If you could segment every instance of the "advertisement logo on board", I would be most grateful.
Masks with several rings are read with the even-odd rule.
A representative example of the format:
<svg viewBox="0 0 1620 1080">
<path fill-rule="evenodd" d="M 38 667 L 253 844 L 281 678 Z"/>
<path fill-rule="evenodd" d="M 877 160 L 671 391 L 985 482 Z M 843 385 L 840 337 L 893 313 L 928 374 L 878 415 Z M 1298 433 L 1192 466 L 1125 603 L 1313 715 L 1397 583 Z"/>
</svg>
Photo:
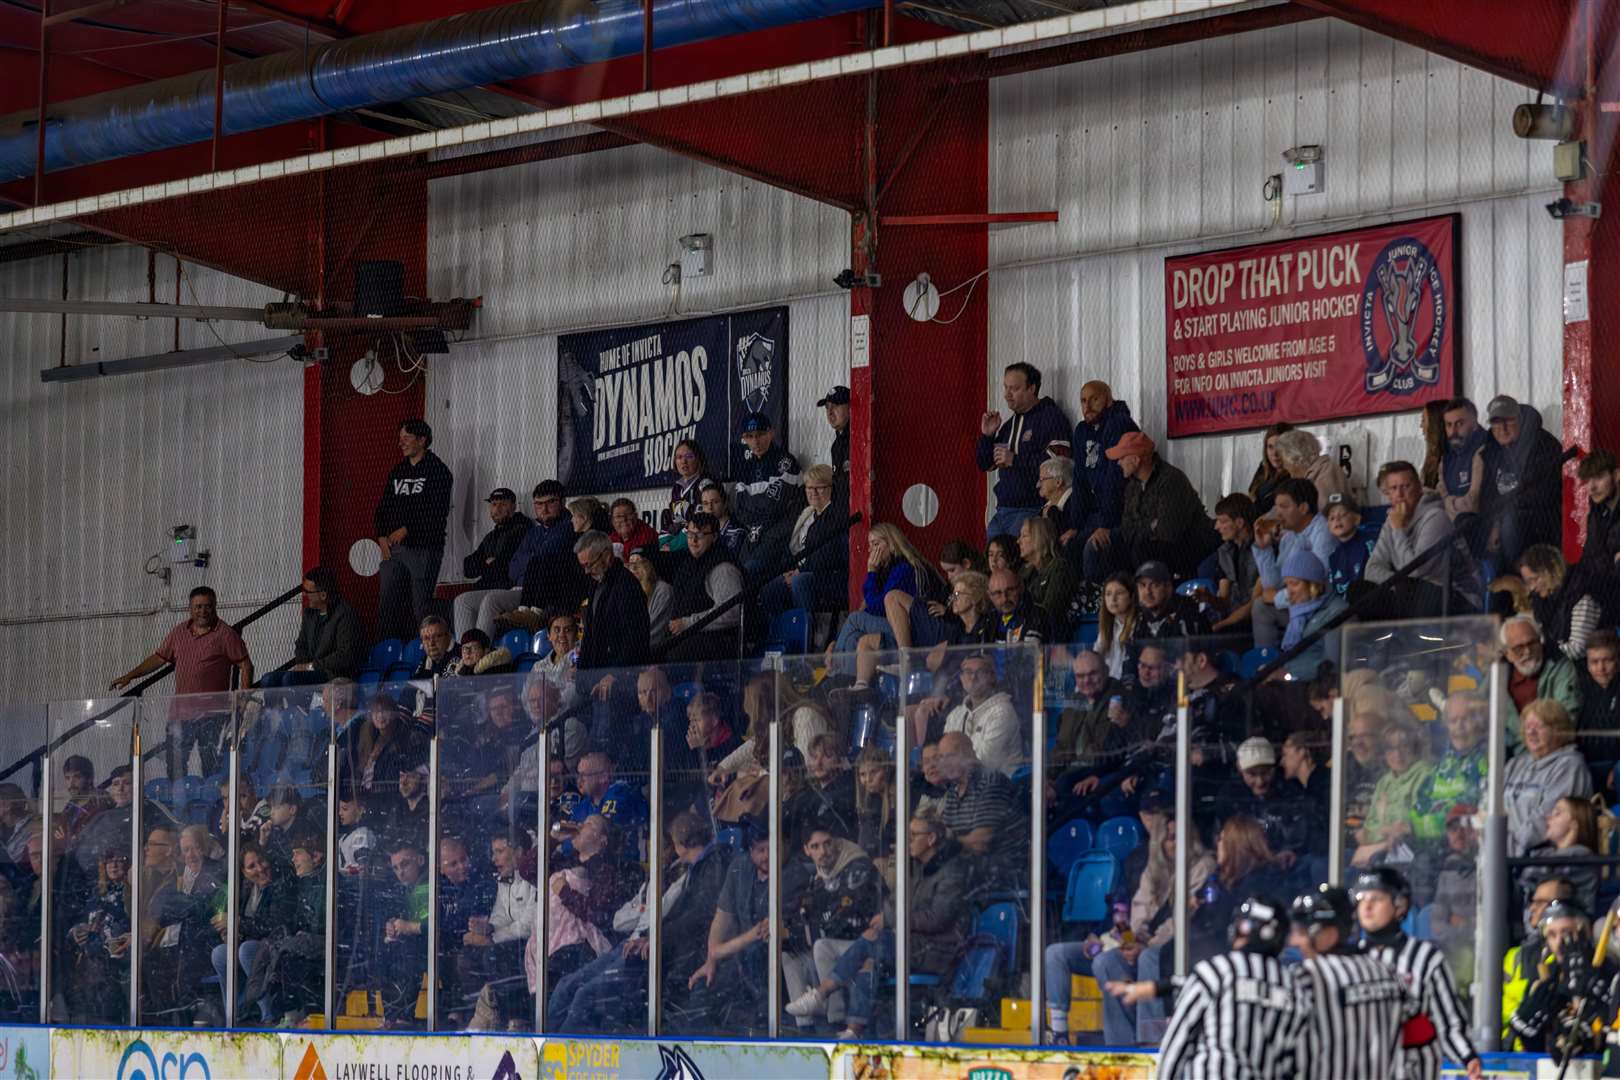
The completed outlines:
<svg viewBox="0 0 1620 1080">
<path fill-rule="evenodd" d="M 306 1048 L 299 1065 L 294 1075 L 294 1080 L 329 1080 L 313 1044 L 306 1044 Z"/>
<path fill-rule="evenodd" d="M 655 1080 L 705 1080 L 701 1071 L 685 1050 L 678 1046 L 671 1048 L 660 1044 L 658 1047 L 661 1069 Z"/>
<path fill-rule="evenodd" d="M 740 339 L 736 346 L 737 367 L 739 382 L 739 395 L 748 413 L 762 412 L 770 400 L 773 377 L 773 364 L 776 348 L 775 341 L 755 331 Z"/>
<path fill-rule="evenodd" d="M 136 1039 L 125 1049 L 117 1068 L 116 1080 L 212 1080 L 209 1064 L 203 1054 L 194 1052 L 183 1056 L 174 1052 L 165 1052 L 160 1062 L 155 1053 L 143 1039 Z"/>
<path fill-rule="evenodd" d="M 1439 382 L 1441 366 L 1440 358 L 1449 310 L 1440 264 L 1420 240 L 1409 236 L 1393 240 L 1379 253 L 1366 280 L 1361 303 L 1361 339 L 1367 363 L 1366 386 L 1367 392 L 1406 395 Z"/>
</svg>

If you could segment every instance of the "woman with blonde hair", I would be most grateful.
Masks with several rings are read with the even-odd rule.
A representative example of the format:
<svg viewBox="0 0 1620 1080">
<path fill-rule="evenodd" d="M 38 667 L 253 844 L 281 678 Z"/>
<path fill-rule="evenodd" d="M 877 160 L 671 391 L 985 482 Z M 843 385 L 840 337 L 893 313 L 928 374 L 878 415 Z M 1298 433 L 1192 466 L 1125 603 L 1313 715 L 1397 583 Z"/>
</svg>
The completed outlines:
<svg viewBox="0 0 1620 1080">
<path fill-rule="evenodd" d="M 1048 619 L 1053 640 L 1068 640 L 1070 603 L 1078 586 L 1078 578 L 1071 564 L 1059 552 L 1057 528 L 1049 517 L 1038 516 L 1023 519 L 1018 537 L 1019 551 L 1025 562 L 1024 582 L 1031 600 L 1044 611 Z"/>
<path fill-rule="evenodd" d="M 837 726 L 823 705 L 813 698 L 801 695 L 786 676 L 768 672 L 756 676 L 744 686 L 742 709 L 750 722 L 744 742 L 719 762 L 710 776 L 711 784 L 719 785 L 740 772 L 746 772 L 763 762 L 768 753 L 769 725 L 779 717 L 787 724 L 792 746 L 808 759 L 811 745 L 817 736 L 837 732 Z"/>
<path fill-rule="evenodd" d="M 1520 857 L 1547 839 L 1547 818 L 1559 798 L 1587 798 L 1593 793 L 1589 768 L 1574 743 L 1575 723 L 1563 705 L 1550 698 L 1538 698 L 1525 705 L 1520 714 L 1523 748 L 1508 761 L 1503 777 L 1503 792 L 1508 821 L 1508 856 Z"/>
<path fill-rule="evenodd" d="M 1601 597 L 1608 590 L 1598 576 L 1608 577 L 1609 571 L 1589 572 L 1590 564 L 1583 563 L 1571 568 L 1557 547 L 1549 544 L 1536 544 L 1526 549 L 1519 557 L 1518 570 L 1526 588 L 1530 609 L 1542 631 L 1543 641 L 1578 663 L 1584 658 L 1588 639 L 1600 626 L 1609 624 Z"/>
<path fill-rule="evenodd" d="M 892 875 L 896 814 L 894 786 L 894 763 L 888 752 L 873 742 L 862 748 L 855 762 L 857 831 L 860 846 L 892 885 Z"/>
<path fill-rule="evenodd" d="M 849 614 L 836 640 L 828 649 L 829 663 L 846 674 L 855 671 L 851 656 L 863 636 L 873 635 L 877 638 L 872 647 L 891 650 L 899 644 L 888 614 L 888 596 L 896 593 L 904 595 L 908 611 L 934 580 L 935 574 L 928 562 L 896 526 L 886 523 L 873 525 L 868 534 L 867 571 L 863 585 L 863 607 Z M 857 680 L 855 689 L 864 688 L 864 683 Z"/>
</svg>

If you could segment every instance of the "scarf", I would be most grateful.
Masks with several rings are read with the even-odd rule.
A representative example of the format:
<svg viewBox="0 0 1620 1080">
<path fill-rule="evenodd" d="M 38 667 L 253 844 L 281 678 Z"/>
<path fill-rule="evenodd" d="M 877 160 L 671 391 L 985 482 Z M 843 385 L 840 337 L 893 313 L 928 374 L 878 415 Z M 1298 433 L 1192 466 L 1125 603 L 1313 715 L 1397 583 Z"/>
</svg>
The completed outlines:
<svg viewBox="0 0 1620 1080">
<path fill-rule="evenodd" d="M 1326 599 L 1325 594 L 1307 602 L 1290 606 L 1290 619 L 1280 646 L 1285 652 L 1304 638 L 1306 625 L 1309 619 L 1322 605 Z"/>
</svg>

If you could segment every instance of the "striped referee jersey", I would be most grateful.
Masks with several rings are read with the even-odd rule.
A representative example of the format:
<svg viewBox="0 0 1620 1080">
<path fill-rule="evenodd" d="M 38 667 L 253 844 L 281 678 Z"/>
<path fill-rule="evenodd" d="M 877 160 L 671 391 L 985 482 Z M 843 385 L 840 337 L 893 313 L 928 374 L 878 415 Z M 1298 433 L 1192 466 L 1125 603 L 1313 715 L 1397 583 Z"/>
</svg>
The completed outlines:
<svg viewBox="0 0 1620 1080">
<path fill-rule="evenodd" d="M 1415 1001 L 1387 966 L 1368 955 L 1329 954 L 1303 961 L 1296 976 L 1307 1021 L 1298 1045 L 1299 1076 L 1308 1080 L 1386 1080 L 1397 1075 L 1403 1024 L 1415 1011 Z"/>
<path fill-rule="evenodd" d="M 1178 994 L 1176 1008 L 1162 1042 L 1158 1076 L 1207 1080 L 1282 1080 L 1295 1076 L 1297 1046 L 1307 1021 L 1292 973 L 1273 957 L 1235 951 L 1196 963 Z"/>
<path fill-rule="evenodd" d="M 1403 936 L 1398 945 L 1371 946 L 1366 951 L 1393 970 L 1397 978 L 1415 1000 L 1418 1014 L 1426 1016 L 1435 1034 L 1424 1045 L 1405 1047 L 1400 1056 L 1401 1069 L 1396 1075 L 1407 1080 L 1436 1080 L 1440 1076 L 1443 1054 L 1458 1063 L 1464 1063 L 1477 1054 L 1467 1030 L 1468 1018 L 1457 992 L 1451 971 L 1442 951 L 1432 942 Z"/>
</svg>

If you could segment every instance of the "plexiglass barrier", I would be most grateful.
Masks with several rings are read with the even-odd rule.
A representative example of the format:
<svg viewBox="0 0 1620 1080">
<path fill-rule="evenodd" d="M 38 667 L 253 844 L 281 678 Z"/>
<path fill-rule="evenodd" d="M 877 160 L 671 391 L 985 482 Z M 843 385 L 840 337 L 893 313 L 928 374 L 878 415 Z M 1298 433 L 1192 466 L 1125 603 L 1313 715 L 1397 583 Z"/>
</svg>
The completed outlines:
<svg viewBox="0 0 1620 1080">
<path fill-rule="evenodd" d="M 1393 865 L 1413 884 L 1406 929 L 1443 947 L 1485 1033 L 1500 1020 L 1500 984 L 1476 958 L 1507 948 L 1540 879 L 1560 872 L 1506 861 L 1579 855 L 1557 799 L 1535 805 L 1513 762 L 1563 750 L 1555 711 L 1517 705 L 1491 619 L 1343 628 L 1340 669 L 1270 671 L 1234 638 L 1135 640 L 1111 659 L 1090 650 L 998 646 L 723 661 L 577 673 L 564 660 L 500 674 L 16 707 L 7 714 L 17 741 L 49 748 L 18 766 L 0 792 L 7 966 L 0 970 L 0 1018 L 70 1023 L 535 1031 L 595 1035 L 731 1035 L 1146 1044 L 1159 1038 L 1165 1011 L 1108 997 L 1107 982 L 1164 977 L 1224 948 L 1232 908 L 1253 891 L 1285 899 L 1323 880 L 1351 884 L 1361 870 Z M 1501 746 L 1502 812 L 1492 826 L 1492 732 Z M 1575 863 L 1565 873 L 1596 893 L 1608 873 Z"/>
</svg>

